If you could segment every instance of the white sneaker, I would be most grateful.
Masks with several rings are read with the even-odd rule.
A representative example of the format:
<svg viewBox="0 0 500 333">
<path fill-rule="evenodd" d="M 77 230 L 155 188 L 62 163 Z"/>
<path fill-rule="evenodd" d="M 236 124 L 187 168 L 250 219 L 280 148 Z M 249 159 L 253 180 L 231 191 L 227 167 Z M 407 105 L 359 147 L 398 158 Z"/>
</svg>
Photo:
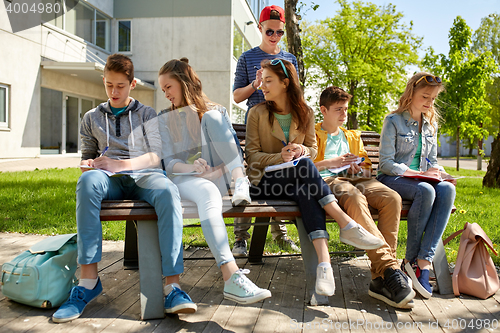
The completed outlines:
<svg viewBox="0 0 500 333">
<path fill-rule="evenodd" d="M 241 177 L 236 180 L 235 184 L 235 188 L 234 192 L 232 196 L 232 205 L 234 206 L 238 206 L 249 205 L 251 202 L 250 193 L 249 195 L 250 181 L 249 183 L 248 177 Z"/>
<path fill-rule="evenodd" d="M 328 267 L 324 267 L 317 265 L 317 272 L 315 290 L 317 294 L 326 296 L 330 296 L 334 295 L 335 291 L 335 283 L 333 275 L 333 270 L 331 266 L 327 268 Z"/>
<path fill-rule="evenodd" d="M 248 269 L 240 269 L 232 274 L 232 275 L 227 283 L 225 281 L 224 290 L 224 296 L 225 298 L 236 302 L 242 304 L 249 304 L 261 301 L 261 300 L 271 297 L 271 292 L 266 289 L 262 289 L 258 287 L 250 280 L 244 275 L 250 272 Z"/>
<path fill-rule="evenodd" d="M 372 250 L 377 249 L 384 245 L 384 241 L 370 233 L 364 228 L 360 225 L 356 223 L 356 226 L 350 229 L 346 230 L 340 230 L 340 234 L 339 238 L 343 243 L 348 244 L 360 249 L 368 250 Z"/>
</svg>

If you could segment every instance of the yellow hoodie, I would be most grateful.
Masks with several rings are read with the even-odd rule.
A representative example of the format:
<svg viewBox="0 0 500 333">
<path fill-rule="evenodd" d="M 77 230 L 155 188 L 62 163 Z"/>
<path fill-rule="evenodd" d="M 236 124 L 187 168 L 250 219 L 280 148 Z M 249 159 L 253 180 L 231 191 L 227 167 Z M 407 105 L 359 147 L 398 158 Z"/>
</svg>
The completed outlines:
<svg viewBox="0 0 500 333">
<path fill-rule="evenodd" d="M 342 127 L 338 127 L 343 131 L 348 142 L 351 153 L 360 157 L 365 157 L 363 169 L 371 169 L 372 162 L 368 157 L 366 150 L 364 148 L 363 142 L 361 139 L 361 132 L 356 130 L 347 130 Z M 318 162 L 324 160 L 327 141 L 328 135 L 327 131 L 321 129 L 322 123 L 317 123 L 315 126 L 315 131 L 318 148 L 318 152 L 316 158 L 313 162 Z"/>
</svg>

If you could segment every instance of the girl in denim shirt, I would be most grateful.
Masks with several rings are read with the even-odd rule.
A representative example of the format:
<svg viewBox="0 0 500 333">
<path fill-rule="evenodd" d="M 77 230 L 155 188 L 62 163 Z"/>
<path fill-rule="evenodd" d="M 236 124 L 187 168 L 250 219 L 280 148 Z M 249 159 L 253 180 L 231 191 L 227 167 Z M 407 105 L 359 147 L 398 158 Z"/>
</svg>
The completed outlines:
<svg viewBox="0 0 500 333">
<path fill-rule="evenodd" d="M 456 180 L 445 172 L 437 163 L 437 121 L 438 115 L 434 107 L 434 102 L 439 93 L 443 90 L 441 79 L 428 73 L 421 72 L 414 75 L 409 81 L 404 92 L 399 101 L 399 107 L 385 118 L 381 136 L 379 169 L 377 179 L 400 194 L 403 199 L 413 201 L 407 216 L 408 235 L 405 259 L 402 264 L 402 270 L 406 272 L 412 280 L 414 289 L 420 293 L 424 298 L 432 297 L 432 290 L 429 280 L 429 269 L 434 256 L 437 245 L 446 227 L 454 201 Z M 427 181 L 409 178 L 416 175 L 432 177 L 436 179 Z"/>
</svg>

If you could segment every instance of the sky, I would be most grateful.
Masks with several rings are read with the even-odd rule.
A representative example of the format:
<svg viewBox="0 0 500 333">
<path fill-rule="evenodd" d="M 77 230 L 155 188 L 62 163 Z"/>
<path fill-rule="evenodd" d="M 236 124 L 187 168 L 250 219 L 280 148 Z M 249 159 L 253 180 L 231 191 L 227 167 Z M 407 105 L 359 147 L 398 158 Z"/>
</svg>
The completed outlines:
<svg viewBox="0 0 500 333">
<path fill-rule="evenodd" d="M 470 27 L 475 30 L 479 27 L 482 18 L 494 13 L 500 14 L 500 0 L 419 0 L 415 1 L 407 0 L 396 0 L 392 1 L 376 0 L 364 0 L 364 2 L 371 2 L 378 6 L 382 6 L 392 3 L 398 12 L 402 12 L 404 16 L 403 19 L 409 26 L 410 21 L 413 21 L 413 33 L 418 36 L 423 38 L 423 50 L 432 45 L 436 53 L 440 53 L 447 54 L 449 50 L 448 37 L 449 31 L 452 26 L 454 19 L 458 16 L 462 16 Z M 301 19 L 311 22 L 335 16 L 340 7 L 334 0 L 300 0 L 306 4 L 306 10 Z M 269 4 L 275 4 L 284 7 L 284 0 L 269 0 Z M 315 12 L 311 9 L 307 10 L 313 3 L 320 6 Z M 425 54 L 421 52 L 421 57 Z"/>
</svg>

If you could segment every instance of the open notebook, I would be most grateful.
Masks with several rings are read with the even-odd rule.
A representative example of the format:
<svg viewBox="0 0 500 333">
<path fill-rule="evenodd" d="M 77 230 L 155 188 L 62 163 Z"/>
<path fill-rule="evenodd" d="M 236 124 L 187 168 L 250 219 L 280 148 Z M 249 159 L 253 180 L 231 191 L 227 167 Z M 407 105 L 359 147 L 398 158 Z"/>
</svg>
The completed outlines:
<svg viewBox="0 0 500 333">
<path fill-rule="evenodd" d="M 309 157 L 309 155 L 303 155 L 291 161 L 275 165 L 271 165 L 264 168 L 265 172 L 270 172 L 283 169 L 292 167 L 296 166 L 301 159 Z"/>
</svg>

